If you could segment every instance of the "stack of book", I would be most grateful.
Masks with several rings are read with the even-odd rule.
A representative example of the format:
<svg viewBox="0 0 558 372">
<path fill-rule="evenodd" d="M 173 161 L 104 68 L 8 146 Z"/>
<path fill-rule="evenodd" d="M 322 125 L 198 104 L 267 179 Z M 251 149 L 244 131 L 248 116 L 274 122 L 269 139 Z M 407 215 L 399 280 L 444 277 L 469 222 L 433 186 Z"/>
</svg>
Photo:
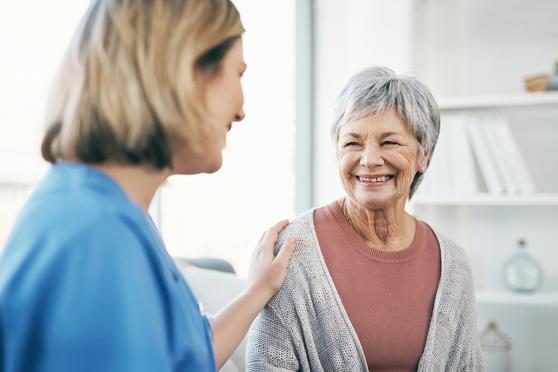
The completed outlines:
<svg viewBox="0 0 558 372">
<path fill-rule="evenodd" d="M 531 194 L 535 192 L 535 186 L 527 165 L 506 119 L 501 117 L 476 117 L 464 115 L 452 115 L 443 118 L 438 142 L 431 161 L 430 166 L 425 175 L 423 184 L 419 189 L 419 194 L 446 196 L 469 195 L 484 193 L 499 195 L 510 195 Z"/>
</svg>

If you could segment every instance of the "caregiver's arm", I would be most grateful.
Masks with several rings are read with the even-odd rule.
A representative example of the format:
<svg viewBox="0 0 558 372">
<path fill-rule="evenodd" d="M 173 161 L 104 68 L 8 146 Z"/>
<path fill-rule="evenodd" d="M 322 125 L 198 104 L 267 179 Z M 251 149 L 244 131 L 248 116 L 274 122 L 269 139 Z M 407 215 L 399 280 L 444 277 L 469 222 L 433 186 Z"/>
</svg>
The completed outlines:
<svg viewBox="0 0 558 372">
<path fill-rule="evenodd" d="M 296 245 L 296 241 L 292 236 L 286 240 L 275 258 L 274 253 L 274 247 L 280 231 L 287 225 L 289 221 L 281 221 L 265 233 L 252 254 L 249 277 L 250 284 L 247 289 L 215 316 L 213 323 L 213 346 L 217 363 L 219 368 L 224 364 L 242 340 L 253 321 L 273 295 L 281 286 L 285 278 L 289 259 Z"/>
</svg>

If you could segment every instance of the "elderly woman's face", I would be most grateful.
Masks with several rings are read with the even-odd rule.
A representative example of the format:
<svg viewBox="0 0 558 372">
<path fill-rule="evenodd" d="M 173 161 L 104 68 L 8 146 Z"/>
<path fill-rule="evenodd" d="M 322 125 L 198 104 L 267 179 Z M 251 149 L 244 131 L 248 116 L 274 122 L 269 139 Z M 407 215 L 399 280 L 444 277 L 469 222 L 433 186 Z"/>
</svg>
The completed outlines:
<svg viewBox="0 0 558 372">
<path fill-rule="evenodd" d="M 418 144 L 416 139 L 407 126 L 394 111 L 391 110 L 380 116 L 369 116 L 346 124 L 340 128 L 339 138 L 337 146 L 337 154 L 339 170 L 342 182 L 348 197 L 363 207 L 373 209 L 381 208 L 394 203 L 399 200 L 408 198 L 411 183 L 417 171 L 424 171 L 427 164 L 427 156 L 419 157 Z"/>
</svg>

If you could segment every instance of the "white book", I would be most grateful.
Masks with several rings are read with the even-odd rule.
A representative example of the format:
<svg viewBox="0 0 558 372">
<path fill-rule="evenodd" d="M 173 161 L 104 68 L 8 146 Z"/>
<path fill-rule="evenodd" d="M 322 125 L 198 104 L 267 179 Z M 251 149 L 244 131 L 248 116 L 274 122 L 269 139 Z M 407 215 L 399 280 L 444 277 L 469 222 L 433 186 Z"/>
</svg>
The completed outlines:
<svg viewBox="0 0 558 372">
<path fill-rule="evenodd" d="M 534 182 L 527 165 L 522 155 L 519 147 L 513 135 L 508 123 L 504 118 L 500 118 L 493 123 L 494 128 L 493 130 L 494 136 L 498 138 L 499 148 L 501 149 L 502 155 L 505 159 L 510 173 L 517 186 L 518 192 L 527 194 L 531 193 L 535 193 L 536 189 Z"/>
<path fill-rule="evenodd" d="M 504 190 L 502 183 L 497 172 L 497 166 L 494 159 L 489 150 L 489 145 L 480 126 L 482 122 L 475 118 L 470 118 L 466 126 L 468 138 L 476 160 L 489 193 L 494 194 L 502 194 Z"/>
<path fill-rule="evenodd" d="M 467 117 L 462 115 L 457 115 L 452 117 L 450 121 L 447 121 L 446 125 L 450 138 L 451 159 L 452 159 L 450 169 L 452 174 L 453 184 L 453 190 L 456 195 L 470 195 L 478 192 L 478 184 L 473 155 L 467 136 Z"/>
<path fill-rule="evenodd" d="M 510 160 L 503 149 L 504 147 L 502 143 L 505 139 L 497 133 L 497 123 L 505 119 L 502 118 L 488 118 L 483 120 L 483 125 L 480 127 L 483 131 L 488 144 L 488 148 L 495 161 L 497 173 L 502 183 L 505 192 L 511 194 L 517 194 L 520 190 L 517 180 L 512 173 Z"/>
</svg>

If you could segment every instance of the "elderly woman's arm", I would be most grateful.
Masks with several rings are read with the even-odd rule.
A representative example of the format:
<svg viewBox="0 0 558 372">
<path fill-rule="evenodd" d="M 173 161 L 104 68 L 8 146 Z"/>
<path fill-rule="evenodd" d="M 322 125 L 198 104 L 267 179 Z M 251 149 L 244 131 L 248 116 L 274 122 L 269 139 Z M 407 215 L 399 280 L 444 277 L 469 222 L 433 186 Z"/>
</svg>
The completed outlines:
<svg viewBox="0 0 558 372">
<path fill-rule="evenodd" d="M 259 372 L 263 371 L 276 372 L 299 371 L 299 365 L 291 337 L 287 328 L 283 321 L 275 311 L 268 304 L 256 319 L 253 324 L 250 330 L 248 339 L 246 359 L 246 372 Z"/>
<path fill-rule="evenodd" d="M 478 372 L 484 370 L 483 366 L 481 348 L 477 329 L 475 293 L 471 269 L 467 262 L 466 267 L 467 276 L 469 279 L 465 286 L 462 300 L 460 325 L 458 334 L 459 336 L 456 340 L 457 345 L 453 347 L 458 347 L 461 351 L 457 370 L 463 372 Z"/>
<path fill-rule="evenodd" d="M 476 372 L 484 370 L 483 366 L 482 355 L 479 338 L 477 330 L 476 317 L 474 294 L 472 300 L 468 305 L 470 308 L 470 314 L 472 314 L 472 318 L 468 322 L 466 331 L 469 337 L 465 337 L 463 356 L 460 361 L 458 371 Z"/>
</svg>

